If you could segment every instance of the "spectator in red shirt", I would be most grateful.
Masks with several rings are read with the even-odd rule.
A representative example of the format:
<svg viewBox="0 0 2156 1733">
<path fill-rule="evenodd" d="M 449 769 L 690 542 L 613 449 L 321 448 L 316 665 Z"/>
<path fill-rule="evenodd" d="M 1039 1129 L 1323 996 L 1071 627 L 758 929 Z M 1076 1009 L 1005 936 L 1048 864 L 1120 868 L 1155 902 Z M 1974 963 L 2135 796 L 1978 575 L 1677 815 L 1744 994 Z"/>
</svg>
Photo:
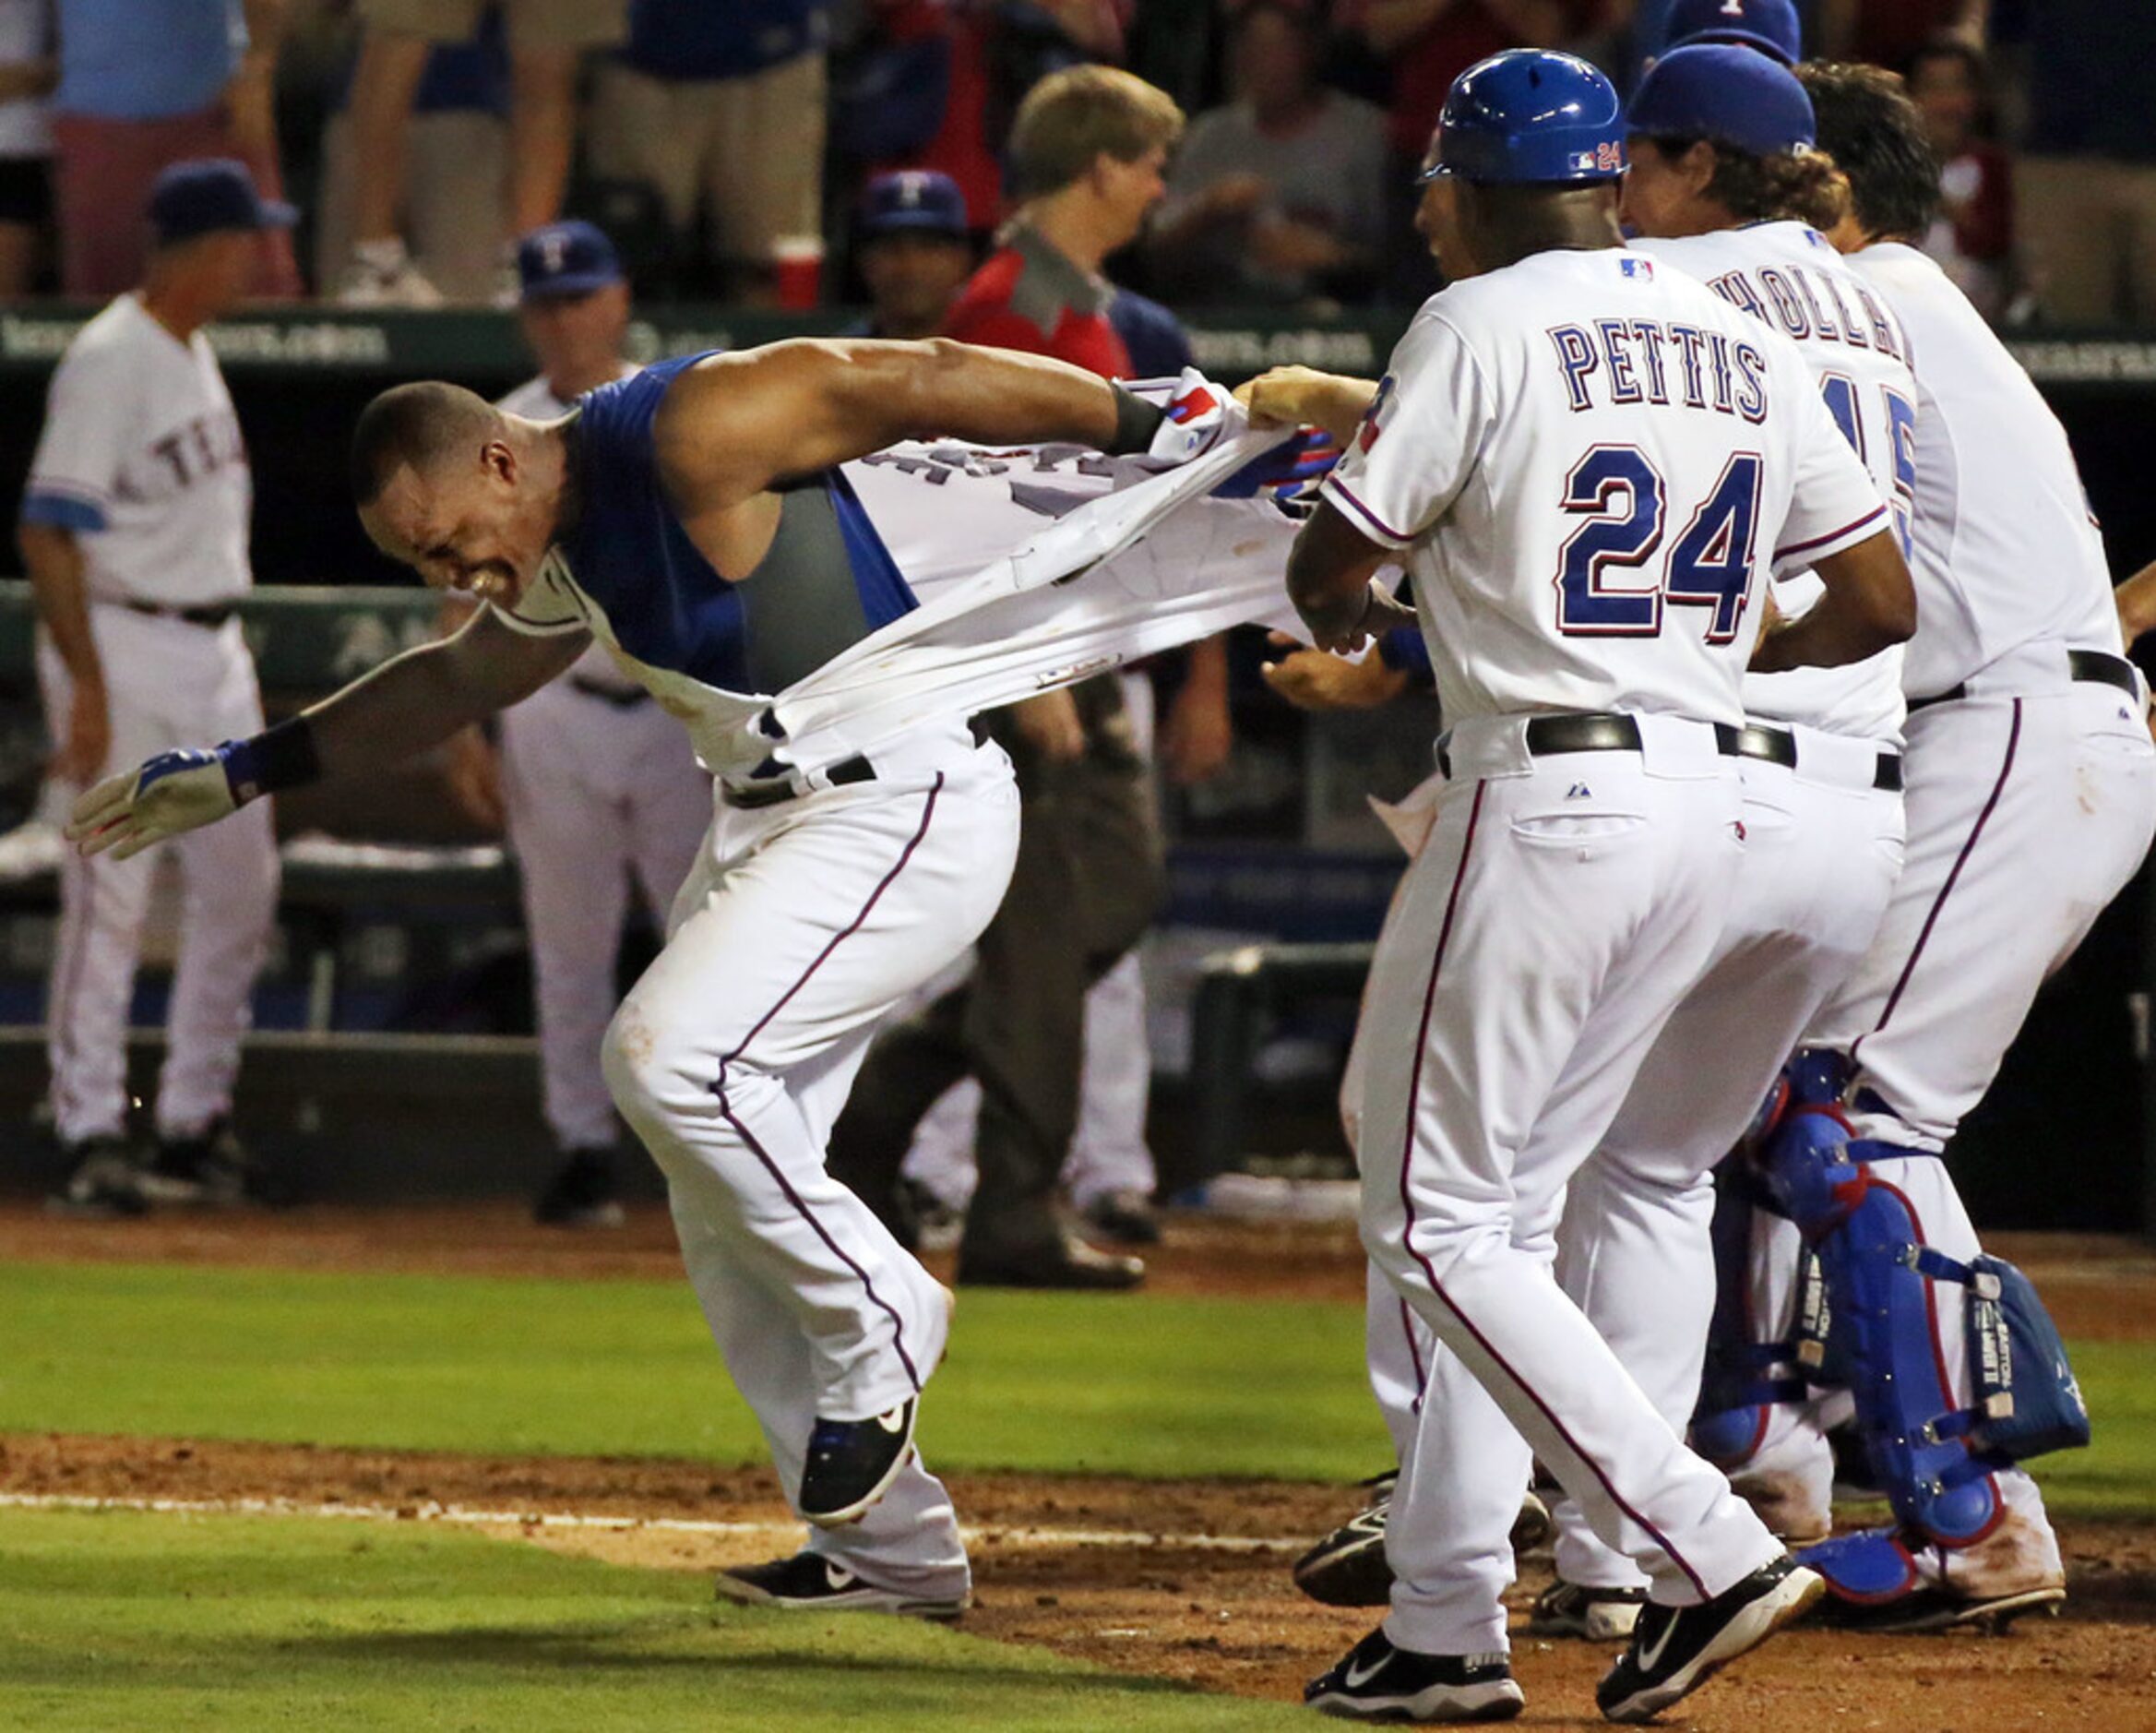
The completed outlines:
<svg viewBox="0 0 2156 1733">
<path fill-rule="evenodd" d="M 975 1153 L 979 1181 L 968 1205 L 957 1271 L 959 1284 L 1081 1289 L 1129 1288 L 1144 1277 L 1138 1259 L 1102 1252 L 1071 1234 L 1058 1219 L 1054 1192 L 1078 1121 L 1087 992 L 1140 940 L 1165 890 L 1148 776 L 1118 681 L 1112 674 L 993 713 L 983 721 L 1018 766 L 1022 819 L 1018 860 L 1003 907 L 979 940 L 972 980 L 877 1038 L 830 1141 L 831 1170 L 904 1237 L 896 1181 L 917 1123 L 947 1086 L 969 1073 L 983 1085 Z M 1185 117 L 1167 94 L 1120 69 L 1083 65 L 1052 74 L 1031 89 L 1014 117 L 1008 159 L 1016 211 L 997 250 L 962 290 L 946 326 L 949 337 L 1051 355 L 1106 376 L 1130 375 L 1130 354 L 1108 314 L 1116 293 L 1102 273 L 1102 260 L 1134 240 L 1165 190 L 1163 169 Z"/>
<path fill-rule="evenodd" d="M 1940 209 L 1922 245 L 1988 319 L 1996 320 L 2005 309 L 2013 242 L 2014 212 L 2011 161 L 1985 135 L 1989 105 L 1985 63 L 1980 52 L 1957 37 L 1936 37 L 1913 56 L 1907 75 L 1909 94 L 1922 114 L 1942 170 Z"/>
<path fill-rule="evenodd" d="M 1164 197 L 1167 154 L 1181 135 L 1184 116 L 1172 99 L 1128 73 L 1104 66 L 1079 66 L 1050 77 L 1028 95 L 1014 124 L 1009 157 L 1012 191 L 1018 206 L 998 249 L 972 277 L 952 311 L 946 334 L 967 341 L 1050 354 L 1105 376 L 1130 376 L 1131 360 L 1107 313 L 1115 292 L 1102 272 L 1103 259 L 1137 239 L 1148 214 Z"/>
</svg>

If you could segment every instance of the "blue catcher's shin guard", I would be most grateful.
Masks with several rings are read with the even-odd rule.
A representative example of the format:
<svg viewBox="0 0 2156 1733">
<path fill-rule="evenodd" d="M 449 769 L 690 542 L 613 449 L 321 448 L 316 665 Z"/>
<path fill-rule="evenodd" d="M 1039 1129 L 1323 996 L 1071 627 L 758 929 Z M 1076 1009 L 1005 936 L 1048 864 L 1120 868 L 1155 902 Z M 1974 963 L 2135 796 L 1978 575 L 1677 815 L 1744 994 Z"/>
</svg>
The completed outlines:
<svg viewBox="0 0 2156 1733">
<path fill-rule="evenodd" d="M 1992 1531 L 2001 1512 L 1990 1471 L 2003 1460 L 1970 1437 L 1972 1415 L 1959 1410 L 1936 1325 L 1934 1279 L 1952 1277 L 1936 1254 L 1926 1255 L 1915 1213 L 1902 1192 L 1869 1174 L 1862 1157 L 1905 1153 L 1884 1145 L 1853 1143 L 1835 1106 L 1798 1106 L 1770 1139 L 1761 1157 L 1767 1184 L 1777 1204 L 1797 1222 L 1820 1261 L 1860 1431 L 1875 1473 L 1901 1523 L 1946 1548 L 1970 1545 Z"/>
</svg>

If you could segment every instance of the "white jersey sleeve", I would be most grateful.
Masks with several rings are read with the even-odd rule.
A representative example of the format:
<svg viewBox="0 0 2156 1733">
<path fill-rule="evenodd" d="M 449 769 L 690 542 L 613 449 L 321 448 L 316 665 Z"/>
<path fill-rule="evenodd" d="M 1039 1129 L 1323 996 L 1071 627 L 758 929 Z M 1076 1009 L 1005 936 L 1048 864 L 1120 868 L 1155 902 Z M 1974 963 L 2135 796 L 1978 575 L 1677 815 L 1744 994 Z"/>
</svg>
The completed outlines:
<svg viewBox="0 0 2156 1733">
<path fill-rule="evenodd" d="M 1789 408 L 1798 423 L 1797 468 L 1790 508 L 1772 552 L 1774 572 L 1779 577 L 1807 568 L 1816 562 L 1891 529 L 1889 512 L 1873 479 L 1828 410 L 1823 398 L 1812 393 L 1793 397 Z"/>
<path fill-rule="evenodd" d="M 1401 340 L 1355 438 L 1322 485 L 1321 494 L 1370 540 L 1395 551 L 1405 551 L 1446 513 L 1465 486 L 1489 440 L 1496 414 L 1489 381 L 1467 341 L 1451 323 L 1426 306 Z"/>
<path fill-rule="evenodd" d="M 132 371 L 120 352 L 86 346 L 70 349 L 55 371 L 48 391 L 45 418 L 25 489 L 24 520 L 80 532 L 107 529 L 125 463 L 135 442 L 131 429 L 138 415 Z"/>
</svg>

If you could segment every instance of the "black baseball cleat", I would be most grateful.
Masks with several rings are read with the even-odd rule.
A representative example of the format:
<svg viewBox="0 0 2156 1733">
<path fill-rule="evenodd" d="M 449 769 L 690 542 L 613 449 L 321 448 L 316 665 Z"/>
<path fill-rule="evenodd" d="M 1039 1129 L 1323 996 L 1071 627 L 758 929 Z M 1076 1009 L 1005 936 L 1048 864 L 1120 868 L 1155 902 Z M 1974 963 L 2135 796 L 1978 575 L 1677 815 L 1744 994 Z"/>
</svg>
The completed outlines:
<svg viewBox="0 0 2156 1733">
<path fill-rule="evenodd" d="M 67 1179 L 45 1202 L 49 1213 L 91 1219 L 113 1219 L 142 1215 L 150 1206 L 142 1188 L 142 1174 L 125 1138 L 100 1135 L 63 1148 L 70 1165 Z"/>
<path fill-rule="evenodd" d="M 970 1597 L 942 1598 L 921 1596 L 872 1584 L 842 1564 L 810 1550 L 792 1558 L 723 1571 L 717 1575 L 715 1587 L 718 1599 L 785 1610 L 878 1612 L 941 1620 L 957 1619 L 970 1605 Z"/>
<path fill-rule="evenodd" d="M 1647 1601 L 1646 1590 L 1595 1587 L 1572 1584 L 1559 1579 L 1533 1601 L 1527 1628 L 1531 1634 L 1541 1637 L 1573 1637 L 1593 1642 L 1619 1642 L 1631 1636 Z"/>
<path fill-rule="evenodd" d="M 1641 1609 L 1628 1649 L 1597 1686 L 1597 1703 L 1605 1718 L 1618 1723 L 1641 1723 L 1684 1698 L 1728 1663 L 1754 1648 L 1803 1614 L 1827 1592 L 1824 1579 L 1784 1554 L 1706 1603 L 1675 1608 L 1650 1602 Z"/>
<path fill-rule="evenodd" d="M 884 1496 L 911 1454 L 917 1400 L 911 1399 L 883 1415 L 857 1421 L 816 1420 L 811 1432 L 799 1494 L 799 1512 L 807 1522 L 819 1526 L 839 1526 L 856 1521 Z"/>
<path fill-rule="evenodd" d="M 1306 1551 L 1292 1566 L 1292 1579 L 1300 1592 L 1323 1605 L 1355 1608 L 1383 1607 L 1388 1603 L 1393 1573 L 1385 1557 L 1385 1538 L 1390 1499 L 1398 1475 L 1386 1473 L 1362 1484 L 1372 1489 L 1372 1502 Z"/>
<path fill-rule="evenodd" d="M 2067 1596 L 2063 1585 L 2050 1584 L 1989 1596 L 1962 1596 L 1934 1585 L 1924 1585 L 1887 1602 L 1854 1602 L 1830 1591 L 1807 1622 L 1825 1629 L 1869 1634 L 1919 1634 L 1968 1629 L 2003 1636 L 2017 1619 L 2033 1614 L 2056 1618 Z"/>
<path fill-rule="evenodd" d="M 291 1200 L 270 1180 L 238 1137 L 228 1116 L 220 1116 L 197 1133 L 185 1137 L 162 1137 L 139 1182 L 144 1194 L 151 1202 L 227 1208 L 286 1203 Z"/>
<path fill-rule="evenodd" d="M 534 1204 L 534 1218 L 537 1224 L 571 1229 L 609 1229 L 621 1227 L 626 1218 L 618 1196 L 613 1152 L 604 1148 L 588 1148 L 567 1151 L 558 1171 Z"/>
<path fill-rule="evenodd" d="M 1396 1474 L 1385 1474 L 1363 1484 L 1372 1488 L 1372 1503 L 1314 1546 L 1292 1567 L 1292 1579 L 1302 1593 L 1323 1605 L 1369 1608 L 1388 1605 L 1394 1576 L 1385 1556 L 1385 1536 Z M 1534 1492 L 1528 1491 L 1509 1534 L 1514 1554 L 1524 1554 L 1548 1538 L 1553 1525 L 1547 1507 Z"/>
<path fill-rule="evenodd" d="M 1149 1197 L 1133 1188 L 1107 1191 L 1090 1200 L 1080 1212 L 1085 1221 L 1111 1242 L 1123 1245 L 1149 1245 L 1160 1243 L 1161 1236 L 1160 1222 Z"/>
<path fill-rule="evenodd" d="M 1099 1250 L 1073 1235 L 1065 1235 L 1057 1241 L 1026 1251 L 983 1257 L 970 1254 L 962 1241 L 957 1265 L 957 1283 L 962 1286 L 988 1286 L 1078 1291 L 1124 1291 L 1141 1285 L 1145 1273 L 1144 1262 L 1136 1257 Z"/>
<path fill-rule="evenodd" d="M 1328 1671 L 1304 1687 L 1304 1703 L 1322 1713 L 1344 1718 L 1398 1722 L 1492 1722 L 1515 1718 L 1524 1707 L 1525 1696 L 1511 1675 L 1507 1657 L 1503 1652 L 1462 1656 L 1424 1655 L 1396 1647 L 1380 1630 L 1372 1631 Z"/>
</svg>

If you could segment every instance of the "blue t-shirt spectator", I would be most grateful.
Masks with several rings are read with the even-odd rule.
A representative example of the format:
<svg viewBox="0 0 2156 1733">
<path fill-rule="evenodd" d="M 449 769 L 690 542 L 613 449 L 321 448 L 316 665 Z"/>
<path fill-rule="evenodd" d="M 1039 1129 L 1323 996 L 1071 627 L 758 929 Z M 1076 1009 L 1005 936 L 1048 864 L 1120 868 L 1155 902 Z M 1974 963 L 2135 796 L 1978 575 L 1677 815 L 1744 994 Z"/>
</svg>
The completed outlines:
<svg viewBox="0 0 2156 1733">
<path fill-rule="evenodd" d="M 1128 352 L 1135 378 L 1174 377 L 1193 363 L 1187 333 L 1175 315 L 1160 303 L 1118 287 L 1108 309 L 1107 317 Z"/>
<path fill-rule="evenodd" d="M 201 112 L 214 105 L 238 66 L 249 42 L 241 0 L 58 0 L 61 77 L 53 104 L 57 112 L 119 120 L 155 120 Z"/>
<path fill-rule="evenodd" d="M 673 80 L 712 80 L 750 77 L 828 47 L 829 0 L 631 0 L 628 41 L 621 55 L 630 66 L 650 77 Z"/>
</svg>

